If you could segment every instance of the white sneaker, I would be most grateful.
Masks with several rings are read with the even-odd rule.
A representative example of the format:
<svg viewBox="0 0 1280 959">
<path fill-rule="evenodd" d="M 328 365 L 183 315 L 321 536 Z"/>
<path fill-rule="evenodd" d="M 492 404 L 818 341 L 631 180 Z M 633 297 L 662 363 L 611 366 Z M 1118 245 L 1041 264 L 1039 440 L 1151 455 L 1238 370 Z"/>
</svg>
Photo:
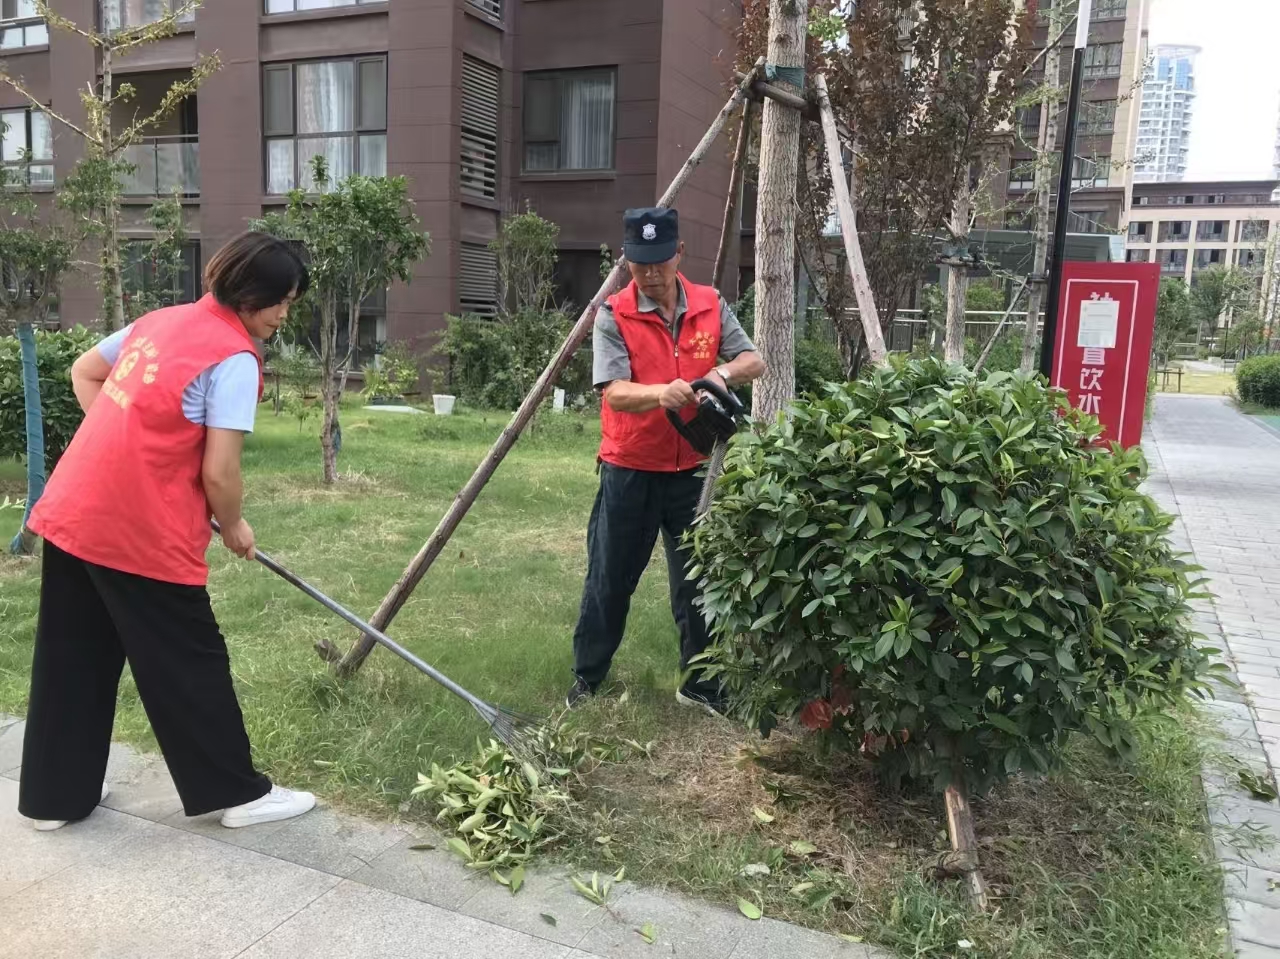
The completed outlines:
<svg viewBox="0 0 1280 959">
<path fill-rule="evenodd" d="M 53 831 L 61 828 L 67 824 L 67 821 L 61 820 L 34 820 L 34 827 L 36 831 Z M 102 787 L 100 802 L 105 801 L 109 794 L 109 788 L 105 781 Z"/>
<path fill-rule="evenodd" d="M 285 820 L 299 816 L 311 810 L 316 804 L 315 796 L 311 793 L 291 790 L 278 786 L 273 786 L 271 792 L 256 800 L 239 806 L 226 809 L 221 819 L 221 825 L 228 828 L 236 828 Z"/>
</svg>

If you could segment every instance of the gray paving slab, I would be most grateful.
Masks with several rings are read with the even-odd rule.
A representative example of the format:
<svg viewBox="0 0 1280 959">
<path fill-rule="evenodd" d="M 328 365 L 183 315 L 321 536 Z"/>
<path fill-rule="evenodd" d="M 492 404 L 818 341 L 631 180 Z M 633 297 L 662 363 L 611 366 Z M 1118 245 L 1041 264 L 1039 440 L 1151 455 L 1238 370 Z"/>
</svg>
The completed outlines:
<svg viewBox="0 0 1280 959">
<path fill-rule="evenodd" d="M 729 959 L 742 940 L 751 933 L 752 922 L 736 912 L 670 895 L 662 895 L 637 889 L 623 896 L 609 911 L 604 920 L 591 929 L 577 946 L 584 951 L 610 959 L 649 959 L 660 946 L 660 955 L 703 959 Z M 652 923 L 657 933 L 656 942 L 651 947 L 634 931 Z"/>
<path fill-rule="evenodd" d="M 570 946 L 578 945 L 587 934 L 606 918 L 606 910 L 583 899 L 574 891 L 567 872 L 532 873 L 520 892 L 515 896 L 506 888 L 492 881 L 470 884 L 476 892 L 458 907 L 459 912 Z M 616 887 L 611 898 L 621 900 L 630 887 L 624 884 Z M 553 927 L 543 919 L 544 914 L 557 920 Z"/>
<path fill-rule="evenodd" d="M 181 811 L 182 804 L 167 767 L 160 756 L 141 754 L 120 744 L 112 743 L 106 775 L 110 791 L 102 805 L 146 820 L 159 822 Z"/>
<path fill-rule="evenodd" d="M 100 807 L 87 818 L 55 832 L 45 833 L 36 832 L 29 821 L 17 812 L 18 782 L 0 778 L 0 883 L 30 884 L 54 875 L 90 856 L 99 855 L 140 836 L 145 824 L 140 820 Z"/>
<path fill-rule="evenodd" d="M 402 841 L 415 839 L 413 831 L 392 825 L 375 823 L 349 816 L 327 808 L 319 808 L 268 835 L 251 847 L 268 855 L 345 878 L 366 867 L 380 855 Z M 251 828 L 237 831 L 252 832 Z"/>
<path fill-rule="evenodd" d="M 794 956 L 809 959 L 888 959 L 889 954 L 862 944 L 849 942 L 837 937 L 826 935 L 810 930 L 798 930 L 793 926 L 766 918 L 753 923 L 729 959 L 789 959 Z"/>
<path fill-rule="evenodd" d="M 9 723 L 0 728 L 0 774 L 9 774 L 15 771 L 21 765 L 22 742 L 25 731 L 25 722 L 18 721 Z"/>
<path fill-rule="evenodd" d="M 572 954 L 565 946 L 491 924 L 346 880 L 240 954 L 240 959 L 456 959 L 463 956 L 486 957 L 510 956 L 525 959 L 565 959 Z"/>
<path fill-rule="evenodd" d="M 416 851 L 409 848 L 418 841 L 407 838 L 373 859 L 370 863 L 350 876 L 352 880 L 402 896 L 449 909 L 457 909 L 480 890 L 482 884 L 491 883 L 489 879 L 465 868 L 457 858 L 439 849 L 427 851 Z"/>
<path fill-rule="evenodd" d="M 1149 487 L 1159 503 L 1179 517 L 1175 530 L 1177 542 L 1191 549 L 1206 571 L 1213 602 L 1196 604 L 1195 626 L 1224 651 L 1240 688 L 1231 699 L 1242 700 L 1247 711 L 1214 708 L 1206 712 L 1222 726 L 1223 750 L 1274 782 L 1280 765 L 1280 572 L 1280 488 L 1272 478 L 1280 472 L 1280 436 L 1263 429 L 1219 398 L 1160 396 L 1144 442 L 1152 468 Z M 1280 958 L 1280 844 L 1280 805 L 1251 800 L 1231 775 L 1207 768 L 1204 775 L 1214 849 L 1223 866 L 1231 944 L 1238 959 Z"/>
<path fill-rule="evenodd" d="M 125 840 L 5 899 L 5 935 L 0 943 L 0 959 L 40 956 L 44 959 L 81 959 L 86 956 L 159 957 L 181 959 L 236 955 L 340 882 L 339 878 L 160 825 L 133 818 L 137 831 Z"/>
</svg>

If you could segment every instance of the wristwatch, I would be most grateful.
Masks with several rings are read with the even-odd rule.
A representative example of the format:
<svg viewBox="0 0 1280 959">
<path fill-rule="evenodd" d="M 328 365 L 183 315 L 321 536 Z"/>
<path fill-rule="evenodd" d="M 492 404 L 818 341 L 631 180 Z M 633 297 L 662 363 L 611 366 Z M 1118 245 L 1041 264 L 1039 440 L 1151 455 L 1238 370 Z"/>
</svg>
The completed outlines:
<svg viewBox="0 0 1280 959">
<path fill-rule="evenodd" d="M 726 387 L 731 386 L 729 370 L 727 366 L 719 366 L 713 370 L 723 381 Z"/>
</svg>

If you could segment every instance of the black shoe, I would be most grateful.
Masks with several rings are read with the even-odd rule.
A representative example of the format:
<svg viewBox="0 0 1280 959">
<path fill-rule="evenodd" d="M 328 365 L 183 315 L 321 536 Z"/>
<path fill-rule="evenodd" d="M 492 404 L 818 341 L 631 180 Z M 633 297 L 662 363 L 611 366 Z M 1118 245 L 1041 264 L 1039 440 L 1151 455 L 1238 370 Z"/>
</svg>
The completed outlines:
<svg viewBox="0 0 1280 959">
<path fill-rule="evenodd" d="M 565 704 L 568 709 L 573 709 L 587 699 L 593 696 L 594 693 L 590 686 L 583 680 L 578 678 L 565 697 Z"/>
<path fill-rule="evenodd" d="M 710 715 L 724 718 L 728 717 L 727 706 L 722 697 L 717 695 L 709 695 L 695 690 L 689 686 L 685 686 L 676 691 L 676 701 L 682 705 L 701 709 Z"/>
</svg>

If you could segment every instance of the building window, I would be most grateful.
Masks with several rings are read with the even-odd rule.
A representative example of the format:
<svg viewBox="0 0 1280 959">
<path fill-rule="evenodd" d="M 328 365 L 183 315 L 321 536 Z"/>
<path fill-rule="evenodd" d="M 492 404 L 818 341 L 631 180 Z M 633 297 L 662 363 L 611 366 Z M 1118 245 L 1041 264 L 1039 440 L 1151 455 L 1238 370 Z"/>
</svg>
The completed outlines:
<svg viewBox="0 0 1280 959">
<path fill-rule="evenodd" d="M 1010 170 L 1008 180 L 1008 191 L 1025 191 L 1035 189 L 1035 159 L 1012 159 L 1010 163 Z"/>
<path fill-rule="evenodd" d="M 1150 205 L 1150 198 L 1145 196 L 1140 196 L 1134 198 L 1134 206 L 1146 206 Z"/>
<path fill-rule="evenodd" d="M 312 157 L 323 156 L 327 159 L 330 182 L 336 183 L 355 173 L 371 176 L 386 176 L 387 155 L 387 65 L 385 56 L 267 66 L 264 70 L 264 99 L 263 122 L 266 145 L 267 192 L 276 196 L 297 187 L 310 190 L 314 187 L 311 166 Z"/>
<path fill-rule="evenodd" d="M 1115 120 L 1117 101 L 1112 100 L 1082 102 L 1078 131 L 1082 135 L 1088 136 L 1109 135 L 1114 133 Z"/>
<path fill-rule="evenodd" d="M 33 0 L 0 0 L 0 49 L 7 50 L 47 45 L 49 41 L 48 29 L 43 19 L 39 17 Z"/>
<path fill-rule="evenodd" d="M 1184 273 L 1187 261 L 1187 250 L 1158 250 L 1157 255 L 1157 261 L 1161 264 L 1162 272 L 1169 273 Z"/>
<path fill-rule="evenodd" d="M 526 73 L 524 77 L 524 169 L 528 172 L 545 172 L 579 170 L 608 170 L 614 167 L 616 69 L 606 69 Z"/>
<path fill-rule="evenodd" d="M 18 182 L 33 185 L 53 185 L 54 174 L 51 124 L 48 115 L 41 111 L 28 108 L 0 112 L 0 157 L 6 170 L 6 183 Z"/>
<path fill-rule="evenodd" d="M 1229 222 L 1221 220 L 1201 221 L 1197 228 L 1197 240 L 1211 242 L 1226 242 L 1228 238 Z"/>
<path fill-rule="evenodd" d="M 350 357 L 350 369 L 359 370 L 376 361 L 376 357 L 383 352 L 386 340 L 386 311 L 387 297 L 385 289 L 370 294 L 361 304 L 355 353 Z M 348 358 L 349 340 L 349 312 L 347 303 L 339 303 L 336 319 L 336 356 L 340 362 Z M 308 348 L 318 354 L 321 342 L 321 320 L 319 310 L 314 308 L 307 332 Z"/>
<path fill-rule="evenodd" d="M 1264 265 L 1264 257 L 1262 251 L 1249 249 L 1237 250 L 1237 265 L 1244 269 L 1259 268 Z"/>
<path fill-rule="evenodd" d="M 279 14 L 367 4 L 368 3 L 383 3 L 387 0 L 265 0 L 265 13 L 270 14 Z"/>
<path fill-rule="evenodd" d="M 461 313 L 493 317 L 498 311 L 497 286 L 497 257 L 487 244 L 461 242 L 460 248 L 459 291 L 459 308 Z"/>
<path fill-rule="evenodd" d="M 501 70 L 477 59 L 464 55 L 462 77 L 461 158 L 461 191 L 465 195 L 492 200 L 497 199 L 497 172 Z"/>
<path fill-rule="evenodd" d="M 1095 234 L 1109 232 L 1105 222 L 1106 215 L 1105 211 L 1070 211 L 1067 230 L 1074 233 Z"/>
<path fill-rule="evenodd" d="M 122 284 L 126 291 L 126 300 L 138 295 L 145 298 L 149 309 L 196 302 L 201 297 L 201 248 L 199 240 L 190 240 L 183 244 L 181 264 L 176 276 L 169 264 L 160 262 L 151 256 L 151 240 L 126 240 L 123 251 Z"/>
<path fill-rule="evenodd" d="M 1267 241 L 1269 234 L 1269 222 L 1264 220 L 1246 220 L 1239 223 L 1237 229 L 1237 242 L 1254 242 Z"/>
<path fill-rule="evenodd" d="M 1126 261 L 1133 263 L 1146 263 L 1150 261 L 1150 250 L 1144 249 L 1135 249 L 1126 251 Z"/>
<path fill-rule="evenodd" d="M 482 13 L 495 20 L 502 20 L 502 0 L 466 0 L 467 6 Z"/>
<path fill-rule="evenodd" d="M 1184 242 L 1190 240 L 1190 221 L 1166 221 L 1160 223 L 1159 232 L 1159 242 Z"/>
<path fill-rule="evenodd" d="M 1073 162 L 1072 177 L 1072 189 L 1078 189 L 1100 188 L 1108 186 L 1111 159 L 1108 155 L 1092 157 L 1076 157 Z"/>
<path fill-rule="evenodd" d="M 1123 43 L 1116 42 L 1090 45 L 1085 50 L 1083 60 L 1083 78 L 1088 79 L 1120 77 Z"/>
<path fill-rule="evenodd" d="M 182 0 L 102 0 L 101 9 L 103 29 L 108 32 L 139 27 L 155 22 L 183 10 L 188 5 Z M 179 19 L 180 23 L 194 23 L 194 10 L 187 10 Z"/>
<path fill-rule="evenodd" d="M 1196 250 L 1195 269 L 1202 269 L 1213 266 L 1223 265 L 1226 261 L 1226 251 L 1221 249 L 1214 249 L 1210 250 Z"/>
<path fill-rule="evenodd" d="M 1016 112 L 1017 124 L 1021 136 L 1027 139 L 1036 139 L 1039 134 L 1041 111 L 1041 104 L 1018 107 Z"/>
<path fill-rule="evenodd" d="M 1152 227 L 1152 221 L 1135 221 L 1130 223 L 1129 228 L 1129 239 L 1133 241 L 1146 243 L 1151 241 Z"/>
<path fill-rule="evenodd" d="M 1091 16 L 1091 21 L 1122 19 L 1126 17 L 1127 0 L 1094 0 Z"/>
</svg>

